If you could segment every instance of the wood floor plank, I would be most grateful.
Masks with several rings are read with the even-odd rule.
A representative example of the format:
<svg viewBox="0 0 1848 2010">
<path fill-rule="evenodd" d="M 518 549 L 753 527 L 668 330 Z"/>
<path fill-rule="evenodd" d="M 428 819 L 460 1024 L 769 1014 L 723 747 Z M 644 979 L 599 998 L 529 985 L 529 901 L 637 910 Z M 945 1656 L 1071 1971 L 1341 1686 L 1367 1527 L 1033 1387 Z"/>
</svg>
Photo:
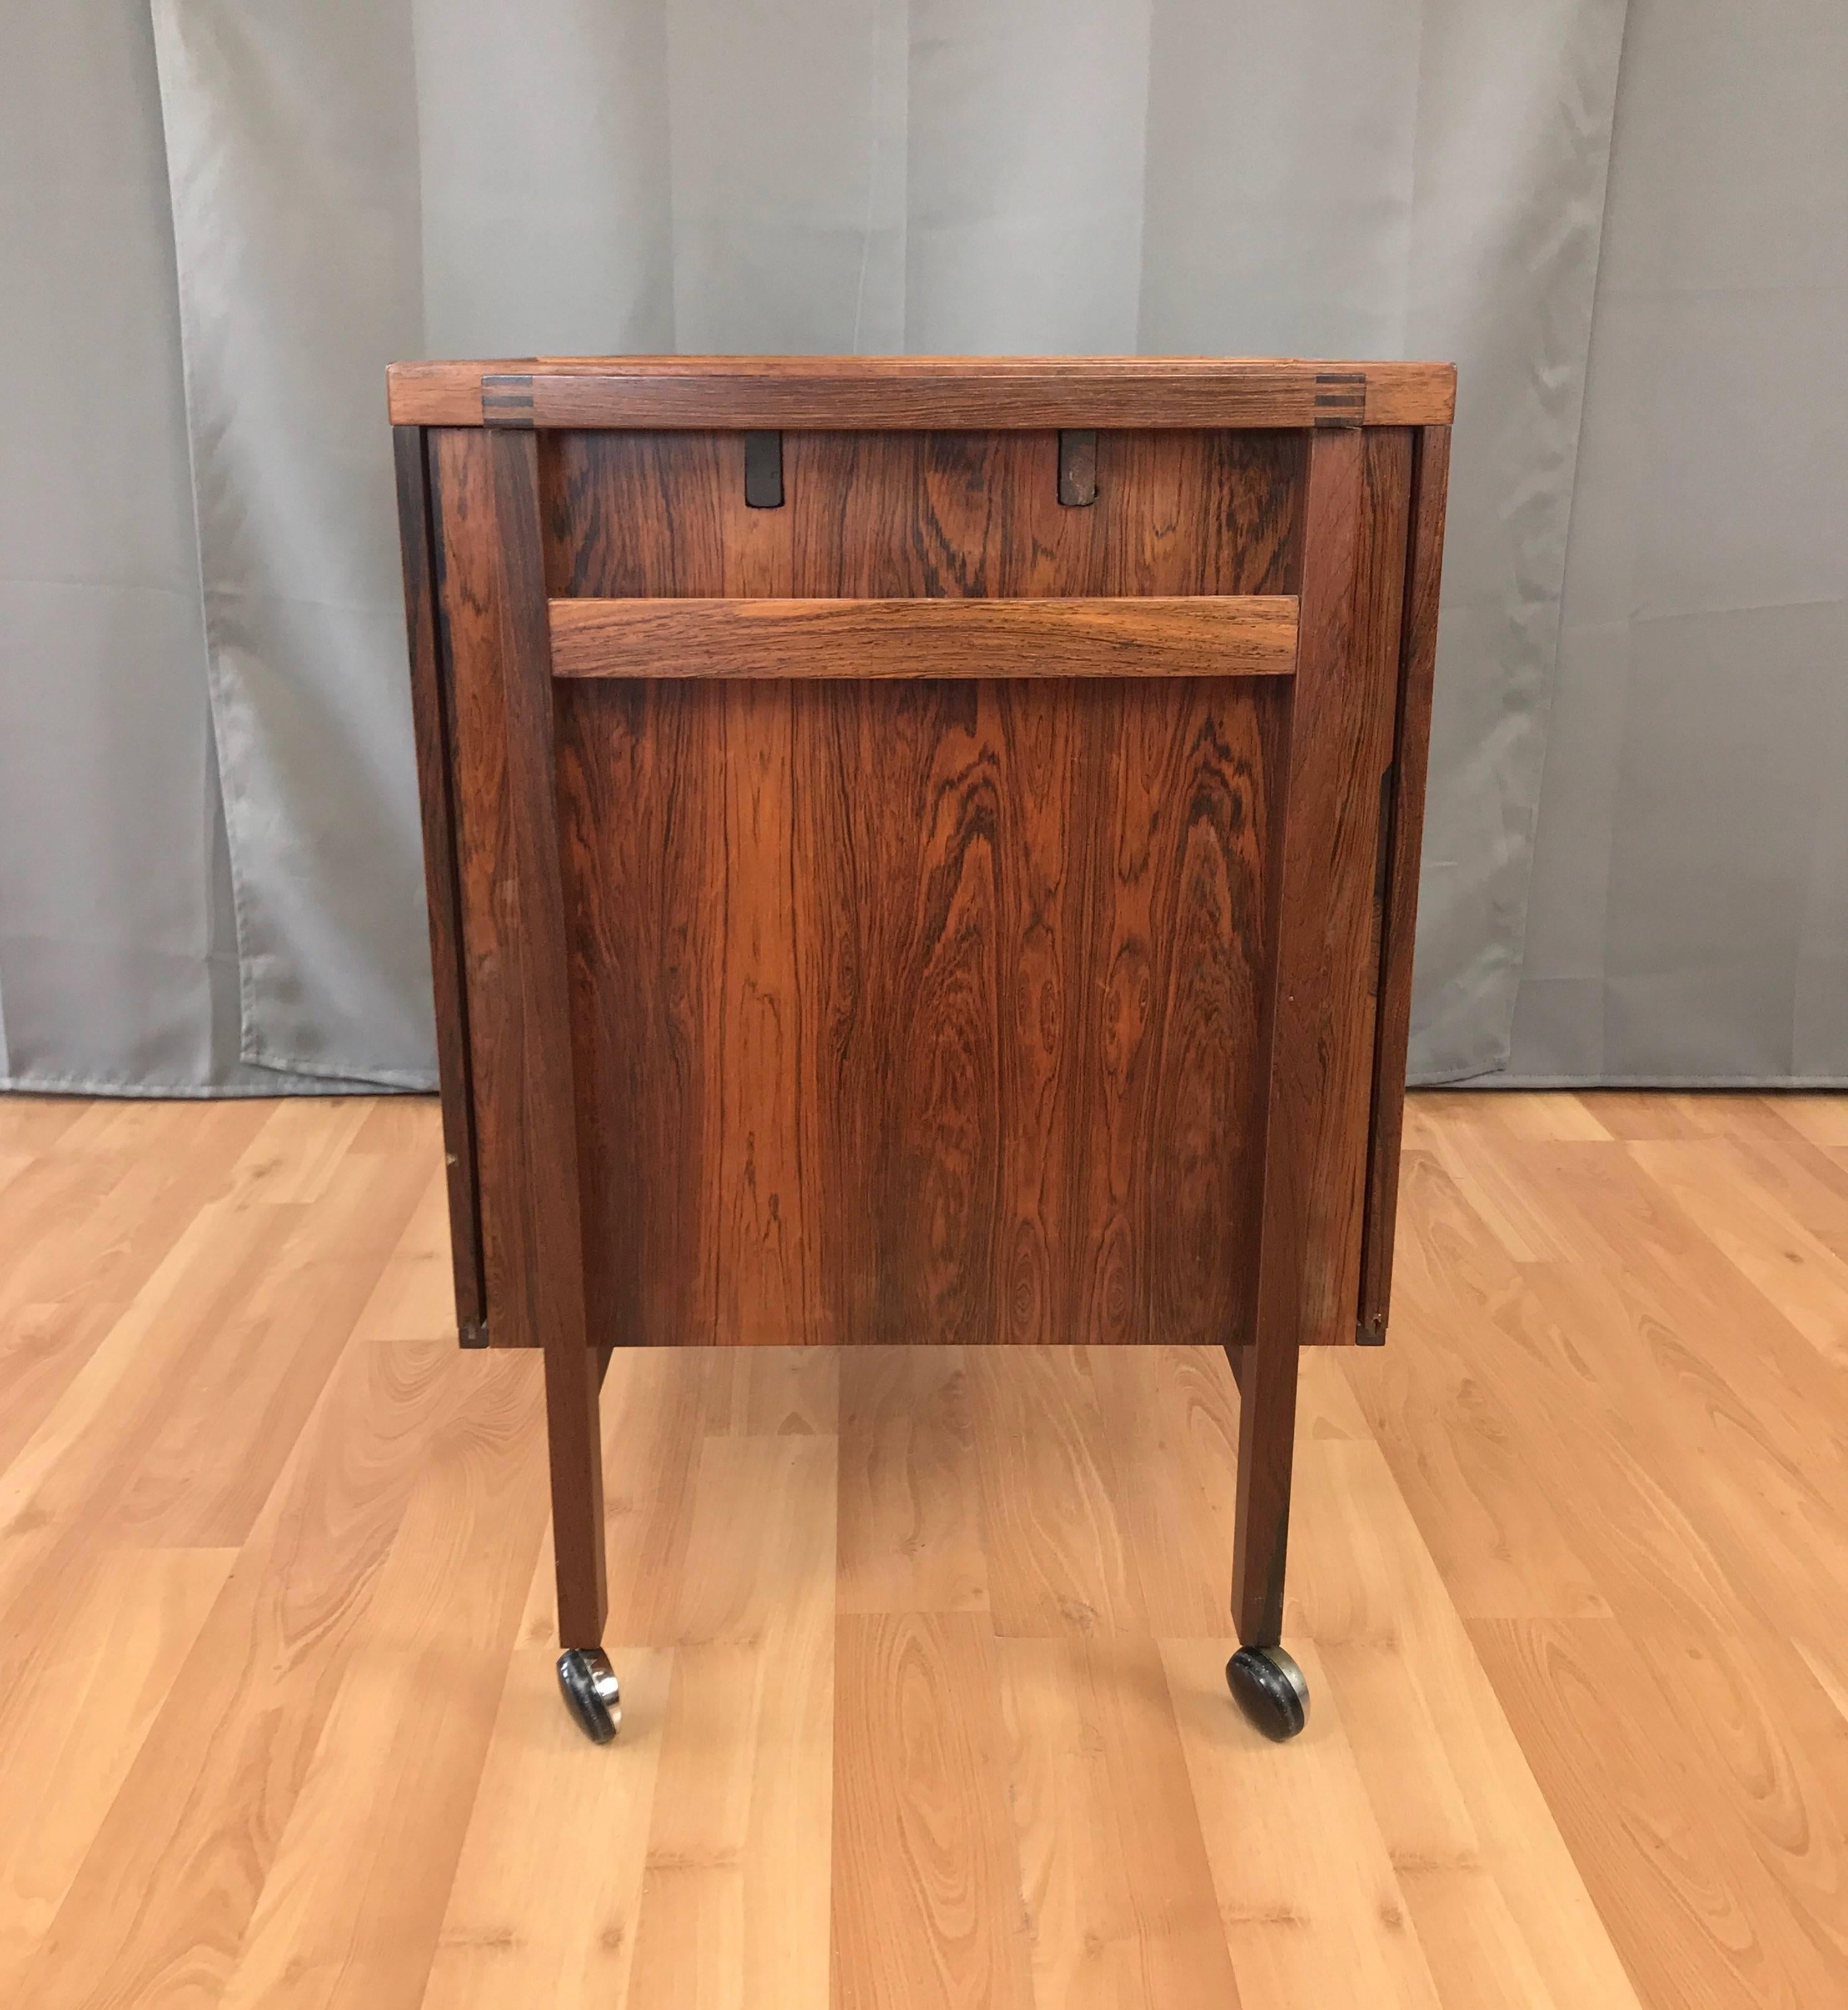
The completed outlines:
<svg viewBox="0 0 1848 2010">
<path fill-rule="evenodd" d="M 1848 1168 L 1836 1150 L 1816 1144 L 1790 1126 L 1761 1099 L 1750 1106 L 1750 1118 L 1726 1135 L 1754 1193 L 1770 1199 L 1841 1259 L 1848 1262 Z"/>
<path fill-rule="evenodd" d="M 818 1614 L 834 1611 L 837 1451 L 835 1440 L 805 1434 L 782 1437 L 708 1436 L 701 1450 L 686 1561 L 682 1570 L 678 1637 L 680 1642 L 760 1642 L 795 1618 L 811 1625 Z"/>
<path fill-rule="evenodd" d="M 1123 1533 L 1149 1628 L 1157 1636 L 1231 1637 L 1230 1586 L 1238 1445 L 1238 1398 L 1229 1369 L 1219 1350 L 1142 1346 L 1088 1349 L 1085 1362 L 1097 1395 L 1109 1463 L 1105 1478 L 1118 1525 Z"/>
<path fill-rule="evenodd" d="M 606 1636 L 612 1639 L 668 1646 L 681 1637 L 680 1607 L 686 1554 L 693 1529 L 695 1490 L 704 1440 L 704 1388 L 699 1356 L 658 1349 L 625 1348 L 612 1355 L 601 1393 L 608 1607 Z M 556 1639 L 555 1603 L 548 1603 L 538 1623 L 538 1638 Z M 556 1600 L 548 1564 L 534 1579 L 548 1598 Z"/>
<path fill-rule="evenodd" d="M 1694 1222 L 1701 1231 L 1834 1365 L 1848 1368 L 1848 1262 L 1809 1233 L 1771 1196 L 1726 1138 L 1703 1138 L 1692 1142 L 1640 1143 L 1630 1146 L 1632 1156 Z"/>
<path fill-rule="evenodd" d="M 1628 1581 L 1631 1615 L 1655 1625 L 1666 1607 L 1686 1616 L 1690 1598 L 1722 1633 L 1744 1625 L 1731 1606 L 1791 1627 L 1829 1614 L 1848 1632 L 1848 1529 L 1828 1476 L 1848 1465 L 1848 1381 L 1788 1322 L 1626 1152 L 1559 1159 L 1546 1151 L 1527 1164 L 1536 1190 L 1577 1238 L 1580 1261 L 1528 1272 L 1528 1286 L 1594 1344 L 1580 1346 L 1580 1387 L 1595 1379 L 1607 1410 L 1649 1447 L 1641 1455 L 1648 1484 L 1696 1525 L 1697 1534 L 1664 1535 L 1646 1571 Z M 1734 1596 L 1715 1604 L 1710 1560 L 1718 1561 Z M 1588 1512 L 1603 1504 L 1588 1493 Z"/>
<path fill-rule="evenodd" d="M 1752 1848 L 1790 1909 L 1795 1923 L 1838 1974 L 1848 1974 L 1848 1746 L 1832 1699 L 1794 1643 L 1761 1630 L 1746 1636 L 1653 1631 L 1635 1636 L 1637 1646 L 1663 1695 L 1690 1772 L 1710 1793 L 1716 1785 L 1750 1838 Z"/>
<path fill-rule="evenodd" d="M 1638 2010 L 1638 1998 L 1520 1744 L 1378 1444 L 1326 1442 L 1300 1451 L 1298 1500 L 1311 1506 L 1323 1546 L 1344 1554 L 1346 1598 L 1339 1612 L 1305 1611 L 1304 1623 L 1328 1674 L 1375 1816 L 1396 1866 L 1480 1869 L 1487 1873 L 1557 2010 Z"/>
<path fill-rule="evenodd" d="M 985 1614 L 943 1612 L 844 1614 L 837 1623 L 832 1912 L 832 2005 L 846 2010 L 1033 2010 L 1030 1952 L 1009 1806 L 1007 1763 L 995 1642 Z"/>
<path fill-rule="evenodd" d="M 482 1355 L 456 1360 L 454 1371 L 474 1386 L 457 1421 L 432 1444 L 356 1630 L 353 1649 L 221 2001 L 228 2010 L 414 2010 L 421 2000 L 497 1710 L 517 1621 L 532 1575 L 545 1509 L 537 1362 Z"/>
<path fill-rule="evenodd" d="M 612 1653 L 626 1690 L 623 1738 L 593 1750 L 559 1705 L 536 1362 L 453 1349 L 437 1111 L 421 1098 L 171 1105 L 0 1099 L 0 2002 L 55 2010 L 665 2004 L 768 2010 L 883 2004 L 1288 2005 L 1321 2001 L 1474 2010 L 1832 2005 L 1848 1948 L 1848 1367 L 1832 1342 L 1848 1259 L 1848 1098 L 1443 1092 L 1411 1097 L 1391 1340 L 1304 1361 L 1286 1633 L 1314 1685 L 1310 1729 L 1289 1747 L 1257 1741 L 1222 1688 L 1236 1394 L 1212 1350 L 626 1350 L 603 1390 Z"/>
<path fill-rule="evenodd" d="M 263 1124 L 231 1173 L 231 1191 L 247 1201 L 302 1204 L 317 1201 L 341 1167 L 377 1106 L 375 1099 L 352 1097 L 335 1099 L 284 1098 L 268 1105 Z"/>
<path fill-rule="evenodd" d="M 1226 1708 L 1224 1640 L 1164 1640 L 1161 1648 L 1241 2000 L 1248 2010 L 1281 2010 L 1305 2004 L 1388 2004 L 1437 2010 L 1440 2001 L 1319 1659 L 1312 1645 L 1303 1644 L 1301 1661 L 1313 1697 L 1309 1727 L 1287 1746 L 1269 1743 Z"/>
<path fill-rule="evenodd" d="M 1001 1640 L 998 1646 L 1017 1845 L 1033 1949 L 1033 1976 L 1037 2010 L 1225 2010 L 1240 2001 L 1176 1719 L 1158 1647 L 1152 1640 L 1119 1635 Z"/>
<path fill-rule="evenodd" d="M 1829 1457 L 1818 1461 L 1773 1393 L 1775 1378 L 1749 1361 L 1754 1343 L 1774 1353 L 1773 1317 L 1761 1317 L 1737 1353 L 1653 1306 L 1633 1280 L 1619 1284 L 1578 1266 L 1545 1266 L 1528 1273 L 1527 1287 L 1548 1319 L 1581 1333 L 1594 1323 L 1599 1333 L 1598 1409 L 1587 1400 L 1576 1444 L 1583 1487 L 1572 1511 L 1609 1610 L 1644 1628 L 1746 1632 L 1799 1612 L 1848 1609 L 1848 1529 L 1830 1508 Z M 1805 1343 L 1791 1333 L 1791 1345 L 1807 1355 Z"/>
<path fill-rule="evenodd" d="M 260 1105 L 195 1104 L 161 1131 L 143 1124 L 126 1135 L 108 1127 L 87 1149 L 71 1142 L 72 1130 L 0 1191 L 0 1247 L 8 1259 L 0 1267 L 0 1380 L 7 1398 L 0 1406 L 0 1470 L 3 1470 L 62 1397 L 115 1319 L 124 1315 L 196 1218 L 201 1204 L 219 1191 L 238 1156 L 261 1125 Z"/>
<path fill-rule="evenodd" d="M 630 1993 L 636 2004 L 672 2001 L 706 2010 L 741 2010 L 757 2002 L 824 2005 L 828 1998 L 833 1678 L 832 1642 L 815 1634 L 780 1632 L 762 1643 L 704 1642 L 676 1650 L 675 1681 L 664 1727 Z"/>
<path fill-rule="evenodd" d="M 1470 1629 L 1501 1699 L 1534 1753 L 1541 1781 L 1616 1945 L 1651 2010 L 1694 2010 L 1719 2003 L 1786 2006 L 1790 2010 L 1826 2001 L 1839 1988 L 1840 1962 L 1818 1944 L 1758 1858 L 1736 1812 L 1718 1798 L 1722 1786 L 1698 1762 L 1644 1656 L 1617 1620 L 1478 1621 Z"/>
<path fill-rule="evenodd" d="M 449 1237 L 447 1167 L 440 1163 L 427 1167 L 416 1206 L 383 1266 L 351 1335 L 354 1342 L 454 1340 L 456 1314 Z M 406 1148 L 394 1155 L 422 1168 L 424 1155 Z M 360 1130 L 360 1140 L 370 1134 L 369 1124 Z M 360 1142 L 356 1141 L 353 1155 L 361 1156 Z"/>
<path fill-rule="evenodd" d="M 1615 1135 L 1603 1120 L 1607 1099 L 1601 1096 L 1526 1092 L 1512 1092 L 1489 1095 L 1459 1093 L 1453 1096 L 1444 1115 L 1469 1124 L 1485 1123 L 1509 1135 L 1558 1141 L 1604 1142 Z"/>
<path fill-rule="evenodd" d="M 703 1444 L 685 1565 L 674 1681 L 662 1733 L 630 1992 L 637 2004 L 670 2002 L 703 2010 L 742 2010 L 761 2002 L 823 2005 L 828 1994 L 835 1685 L 835 1548 L 837 1446 L 833 1438 L 805 1434 L 775 1437 L 708 1436 Z"/>
<path fill-rule="evenodd" d="M 0 2002 L 27 2003 L 22 1976 L 106 1819 L 121 1784 L 163 1705 L 237 1556 L 233 1550 L 110 1550 L 92 1554 L 69 1584 L 54 1625 L 39 1638 L 37 1652 L 0 1691 Z"/>
<path fill-rule="evenodd" d="M 142 1447 L 185 1387 L 180 1365 L 200 1333 L 232 1317 L 264 1277 L 278 1221 L 213 1200 L 202 1206 L 130 1303 L 113 1319 L 34 1432 L 0 1470 L 0 1675 L 30 1641 L 34 1614 L 56 1603 L 66 1577 L 115 1507 Z"/>
<path fill-rule="evenodd" d="M 1582 1092 L 1577 1100 L 1609 1137 L 1628 1142 L 1697 1138 L 1709 1135 L 1704 1121 L 1690 1105 L 1693 1099 L 1658 1092 L 1602 1090 Z M 1554 1132 L 1554 1137 L 1563 1139 L 1565 1133 Z"/>
<path fill-rule="evenodd" d="M 842 1613 L 987 1611 L 988 1595 L 978 1468 L 965 1350 L 955 1347 L 866 1348 L 845 1349 L 840 1357 L 840 1427 L 837 1609 Z"/>
<path fill-rule="evenodd" d="M 1829 1697 L 1845 1725 L 1848 1725 L 1848 1644 L 1833 1634 L 1825 1640 L 1811 1633 L 1793 1642 L 1821 1690 Z"/>
<path fill-rule="evenodd" d="M 1406 1864 L 1398 1873 L 1422 1953 L 1434 1977 L 1440 1981 L 1443 2010 L 1541 2010 L 1555 2000 L 1492 1874 L 1477 1866 Z"/>
<path fill-rule="evenodd" d="M 593 1753 L 560 1707 L 551 1627 L 534 1639 L 530 1611 L 550 1605 L 550 1586 L 531 1604 L 521 1646 L 513 1654 L 423 2001 L 423 2010 L 527 2010 L 537 2005 L 626 2010 L 639 1924 L 648 1834 L 673 1664 L 673 1650 L 610 1641 L 612 1662 L 620 1668 L 623 1717 L 619 1749 Z M 534 1582 L 549 1576 L 548 1554 Z"/>
<path fill-rule="evenodd" d="M 23 1093 L 0 1095 L 0 1147 L 42 1158 L 50 1154 L 80 1117 L 94 1106 L 91 1099 L 74 1096 L 54 1096 Z"/>
<path fill-rule="evenodd" d="M 449 1349 L 375 1347 L 347 1354 L 198 1635 L 24 1980 L 22 2001 L 73 2007 L 132 2003 L 152 2009 L 219 2000 L 356 1646 L 360 1620 L 411 1495 L 445 1430 L 466 1429 L 471 1394 L 496 1394 L 495 1380 L 466 1376 Z M 495 1364 L 502 1376 L 524 1364 Z"/>
<path fill-rule="evenodd" d="M 1827 1093 L 1824 1094 L 1786 1094 L 1767 1096 L 1766 1102 L 1786 1124 L 1816 1144 L 1827 1147 L 1848 1146 L 1848 1095 Z"/>
<path fill-rule="evenodd" d="M 990 1607 L 998 1634 L 1022 1637 L 1147 1633 L 1144 1600 L 1110 1492 L 1105 1426 L 1084 1356 L 1075 1348 L 970 1348 L 967 1358 L 988 1557 Z"/>
<path fill-rule="evenodd" d="M 751 1345 L 714 1348 L 708 1361 L 708 1429 L 741 1436 L 835 1435 L 839 1426 L 841 1350 L 830 1347 Z"/>
<path fill-rule="evenodd" d="M 1502 1325 L 1502 1314 L 1523 1310 L 1519 1268 L 1435 1157 L 1406 1152 L 1400 1179 L 1410 1219 L 1396 1242 L 1396 1264 L 1405 1295 L 1417 1309 L 1420 1344 L 1414 1349 L 1355 1350 L 1349 1378 L 1441 1563 L 1459 1610 L 1472 1614 L 1574 1614 L 1605 1610 L 1602 1594 L 1568 1523 L 1569 1497 L 1536 1492 L 1528 1440 L 1540 1423 L 1548 1373 Z M 1541 1468 L 1541 1479 L 1570 1468 L 1570 1457 Z"/>
<path fill-rule="evenodd" d="M 1306 1351 L 1300 1364 L 1297 1431 L 1303 1438 L 1371 1439 L 1372 1429 L 1357 1394 L 1353 1377 L 1348 1373 L 1353 1349 L 1327 1348 Z M 1378 1350 L 1368 1348 L 1369 1355 Z"/>
<path fill-rule="evenodd" d="M 1458 1124 L 1435 1128 L 1428 1150 L 1467 1205 L 1513 1262 L 1570 1261 L 1573 1247 L 1541 1206 L 1506 1143 L 1477 1125 Z"/>
<path fill-rule="evenodd" d="M 114 1501 L 103 1525 L 108 1540 L 202 1547 L 243 1540 L 351 1335 L 353 1328 L 413 1208 L 423 1178 L 414 1162 L 356 1158 L 327 1173 L 314 1205 L 265 1200 L 254 1205 L 258 1216 L 278 1216 L 268 1241 L 264 1273 L 233 1315 L 200 1322 L 133 1455 L 120 1462 Z"/>
</svg>

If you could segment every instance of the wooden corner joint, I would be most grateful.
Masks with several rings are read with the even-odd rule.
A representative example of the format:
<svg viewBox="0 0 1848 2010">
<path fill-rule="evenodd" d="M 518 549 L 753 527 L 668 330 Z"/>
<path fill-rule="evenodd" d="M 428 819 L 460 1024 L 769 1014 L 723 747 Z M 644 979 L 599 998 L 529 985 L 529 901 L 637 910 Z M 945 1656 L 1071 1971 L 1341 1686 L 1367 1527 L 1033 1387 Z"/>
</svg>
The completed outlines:
<svg viewBox="0 0 1848 2010">
<path fill-rule="evenodd" d="M 481 396 L 483 424 L 488 427 L 532 429 L 534 424 L 532 378 L 530 374 L 485 374 L 481 379 Z"/>
<path fill-rule="evenodd" d="M 1314 424 L 1318 427 L 1357 427 L 1364 424 L 1367 388 L 1365 371 L 1318 372 L 1314 396 Z"/>
</svg>

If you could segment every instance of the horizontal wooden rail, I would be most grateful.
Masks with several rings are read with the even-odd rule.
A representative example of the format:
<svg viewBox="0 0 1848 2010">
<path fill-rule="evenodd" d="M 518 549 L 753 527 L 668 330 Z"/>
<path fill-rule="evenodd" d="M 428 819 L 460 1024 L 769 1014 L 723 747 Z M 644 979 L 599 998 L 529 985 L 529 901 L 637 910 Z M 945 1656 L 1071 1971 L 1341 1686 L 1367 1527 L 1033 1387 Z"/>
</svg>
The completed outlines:
<svg viewBox="0 0 1848 2010">
<path fill-rule="evenodd" d="M 555 598 L 550 602 L 553 673 L 562 677 L 743 678 L 1002 678 L 1284 675 L 1294 671 L 1298 605 L 1294 596 L 1142 596 L 1123 598 L 853 599 Z"/>
<path fill-rule="evenodd" d="M 1135 358 L 760 357 L 737 356 L 530 359 L 393 364 L 387 374 L 391 417 L 395 424 L 668 429 L 1112 428 L 1449 424 L 1453 417 L 1455 370 L 1446 364 L 1289 359 Z"/>
</svg>

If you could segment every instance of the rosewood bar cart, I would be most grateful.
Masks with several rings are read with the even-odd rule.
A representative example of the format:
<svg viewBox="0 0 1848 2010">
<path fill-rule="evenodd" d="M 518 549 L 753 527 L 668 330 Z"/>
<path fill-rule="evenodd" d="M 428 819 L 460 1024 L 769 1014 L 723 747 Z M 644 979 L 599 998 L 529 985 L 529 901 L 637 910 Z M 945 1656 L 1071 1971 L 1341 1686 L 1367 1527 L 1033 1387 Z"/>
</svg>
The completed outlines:
<svg viewBox="0 0 1848 2010">
<path fill-rule="evenodd" d="M 1242 1391 L 1229 1683 L 1252 1721 L 1279 1738 L 1301 1728 L 1307 1692 L 1280 1639 L 1299 1348 L 1383 1338 L 1389 1292 L 1453 372 L 1446 366 L 1285 360 L 716 357 L 403 364 L 390 371 L 461 1341 L 543 1350 L 565 1696 L 593 1739 L 614 1735 L 619 1690 L 601 1644 L 605 1608 L 598 1389 L 612 1348 L 630 1344 L 1179 1342 L 1224 1345 Z"/>
</svg>

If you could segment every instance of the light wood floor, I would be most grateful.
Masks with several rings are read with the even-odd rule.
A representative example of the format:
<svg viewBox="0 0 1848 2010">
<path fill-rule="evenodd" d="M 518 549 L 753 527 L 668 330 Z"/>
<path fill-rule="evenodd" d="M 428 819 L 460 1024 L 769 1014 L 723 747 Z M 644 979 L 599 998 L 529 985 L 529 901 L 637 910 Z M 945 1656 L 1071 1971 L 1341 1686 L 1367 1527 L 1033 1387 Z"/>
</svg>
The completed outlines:
<svg viewBox="0 0 1848 2010">
<path fill-rule="evenodd" d="M 1409 1124 L 1398 1293 L 1389 1345 L 1306 1362 L 1288 1638 L 1314 1688 L 1309 1731 L 1283 1749 L 1248 1732 L 1222 1689 L 1237 1400 L 1222 1359 L 1193 1351 L 641 1354 L 616 1360 L 606 1390 L 613 1648 L 628 1715 L 615 1747 L 583 1743 L 555 1699 L 537 1362 L 458 1351 L 446 1341 L 445 1224 L 433 1109 L 417 1102 L 140 1105 L 0 1100 L 0 2003 L 35 2010 L 102 2006 L 995 2006 L 995 2010 L 1772 2005 L 1828 2010 L 1848 1988 L 1848 1099 L 1418 1096 Z"/>
</svg>

